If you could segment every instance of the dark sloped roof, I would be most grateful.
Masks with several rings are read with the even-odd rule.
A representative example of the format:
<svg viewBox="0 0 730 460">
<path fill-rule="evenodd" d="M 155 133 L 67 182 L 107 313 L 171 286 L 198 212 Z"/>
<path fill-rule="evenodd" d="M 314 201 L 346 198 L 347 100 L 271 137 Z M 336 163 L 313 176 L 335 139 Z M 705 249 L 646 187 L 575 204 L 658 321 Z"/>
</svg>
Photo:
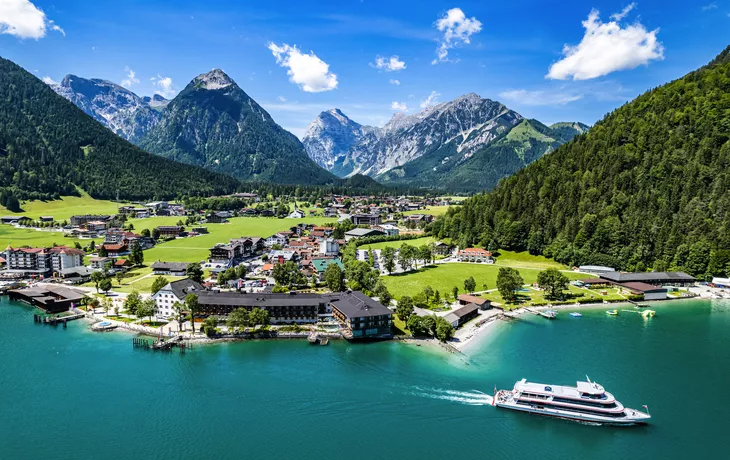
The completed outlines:
<svg viewBox="0 0 730 460">
<path fill-rule="evenodd" d="M 198 294 L 198 300 L 201 305 L 224 305 L 246 307 L 266 306 L 270 307 L 281 306 L 318 306 L 329 301 L 329 295 L 307 294 L 269 293 L 248 293 L 203 291 Z"/>
<path fill-rule="evenodd" d="M 180 271 L 184 271 L 187 269 L 188 263 L 182 262 L 163 262 L 160 261 L 152 263 L 151 267 L 154 270 L 161 270 Z"/>
<path fill-rule="evenodd" d="M 654 272 L 636 273 L 614 272 L 606 272 L 600 274 L 600 277 L 613 281 L 621 283 L 628 282 L 648 282 L 655 281 L 671 283 L 674 282 L 691 282 L 695 281 L 695 278 L 683 272 Z"/>
<path fill-rule="evenodd" d="M 168 285 L 173 292 L 177 298 L 182 299 L 186 297 L 190 293 L 195 293 L 199 295 L 205 292 L 200 284 L 190 279 L 185 279 L 181 280 L 172 282 Z"/>
<path fill-rule="evenodd" d="M 450 313 L 460 318 L 469 314 L 470 314 L 479 309 L 478 305 L 474 303 L 470 303 Z"/>
<path fill-rule="evenodd" d="M 392 312 L 386 307 L 378 302 L 358 291 L 348 293 L 343 293 L 338 296 L 333 296 L 331 301 L 332 305 L 349 318 L 358 317 L 366 317 L 386 315 L 392 315 Z"/>
</svg>

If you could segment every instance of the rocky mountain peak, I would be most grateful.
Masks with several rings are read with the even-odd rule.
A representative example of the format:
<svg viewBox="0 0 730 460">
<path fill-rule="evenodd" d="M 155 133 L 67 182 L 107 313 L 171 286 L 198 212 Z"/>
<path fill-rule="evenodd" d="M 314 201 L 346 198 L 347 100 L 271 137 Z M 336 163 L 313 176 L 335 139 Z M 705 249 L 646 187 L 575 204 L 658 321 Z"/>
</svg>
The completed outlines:
<svg viewBox="0 0 730 460">
<path fill-rule="evenodd" d="M 235 83 L 227 74 L 220 69 L 214 69 L 206 73 L 199 75 L 193 80 L 197 87 L 199 87 L 211 90 L 221 89 L 229 86 Z"/>
</svg>

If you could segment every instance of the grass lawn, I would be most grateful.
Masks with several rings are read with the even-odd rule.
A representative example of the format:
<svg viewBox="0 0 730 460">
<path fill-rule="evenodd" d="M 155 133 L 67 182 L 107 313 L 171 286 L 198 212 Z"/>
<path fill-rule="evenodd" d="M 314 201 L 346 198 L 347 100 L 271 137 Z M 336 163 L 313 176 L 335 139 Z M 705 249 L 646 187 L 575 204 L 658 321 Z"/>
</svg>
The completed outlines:
<svg viewBox="0 0 730 460">
<path fill-rule="evenodd" d="M 36 231 L 35 229 L 17 228 L 10 225 L 0 225 L 0 241 L 3 245 L 3 249 L 9 245 L 15 247 L 30 246 L 34 247 L 47 246 L 51 246 L 55 243 L 59 245 L 63 245 L 73 247 L 75 242 L 79 241 L 82 246 L 87 246 L 91 240 L 81 240 L 65 237 L 63 232 Z M 96 243 L 100 243 L 102 239 L 96 238 Z"/>
<path fill-rule="evenodd" d="M 422 291 L 424 287 L 429 285 L 435 290 L 439 290 L 442 296 L 446 295 L 450 296 L 454 286 L 458 287 L 461 294 L 464 289 L 464 280 L 471 276 L 475 278 L 477 291 L 485 290 L 482 285 L 486 282 L 488 290 L 496 288 L 496 278 L 500 267 L 496 265 L 460 263 L 448 263 L 428 267 L 417 271 L 404 274 L 385 276 L 381 278 L 387 286 L 392 295 L 397 299 L 405 295 L 412 296 Z M 526 284 L 536 283 L 537 276 L 541 269 L 533 268 L 520 268 L 518 269 Z M 587 275 L 568 272 L 564 272 L 569 279 L 584 279 Z"/>
<path fill-rule="evenodd" d="M 364 245 L 357 248 L 362 250 L 377 249 L 383 249 L 388 246 L 396 248 L 400 248 L 404 243 L 406 243 L 412 246 L 417 246 L 427 245 L 432 243 L 437 240 L 432 237 L 424 237 L 415 239 L 405 240 L 390 241 Z"/>
<path fill-rule="evenodd" d="M 493 291 L 480 296 L 495 302 L 497 302 L 509 308 L 516 308 L 522 306 L 544 305 L 550 303 L 557 304 L 574 303 L 579 298 L 583 299 L 587 298 L 592 300 L 592 303 L 600 303 L 604 301 L 620 301 L 627 298 L 620 294 L 618 289 L 600 289 L 596 290 L 577 287 L 569 284 L 570 297 L 561 302 L 552 302 L 544 298 L 544 292 L 537 290 L 530 290 L 530 292 L 520 292 L 521 301 L 517 304 L 511 305 L 505 303 L 498 291 Z M 606 291 L 607 295 L 601 295 L 601 291 Z"/>
<path fill-rule="evenodd" d="M 59 200 L 47 201 L 39 201 L 23 202 L 21 206 L 23 213 L 12 213 L 0 205 L 0 212 L 4 215 L 23 215 L 33 219 L 46 215 L 53 216 L 56 221 L 68 220 L 72 215 L 93 214 L 103 214 L 107 215 L 116 214 L 121 203 L 104 200 L 98 200 L 91 198 L 88 194 L 82 193 L 82 196 L 78 197 L 71 196 L 63 197 Z"/>
<path fill-rule="evenodd" d="M 434 216 L 439 216 L 445 214 L 449 207 L 450 206 L 427 206 L 426 209 L 416 210 L 403 212 L 404 215 L 421 214 L 430 214 Z"/>
<path fill-rule="evenodd" d="M 170 262 L 198 262 L 207 258 L 210 248 L 217 243 L 226 243 L 232 238 L 247 236 L 267 237 L 277 232 L 285 230 L 300 223 L 306 223 L 320 225 L 336 220 L 332 218 L 314 217 L 306 217 L 302 219 L 288 219 L 249 217 L 230 218 L 227 224 L 201 224 L 207 227 L 209 234 L 205 234 L 195 237 L 178 239 L 160 244 L 149 250 L 145 251 L 145 263 L 150 264 L 158 260 Z M 159 225 L 167 225 L 174 224 L 180 218 L 158 217 L 143 219 L 136 219 L 132 221 L 137 232 L 146 227 L 151 229 Z"/>
<path fill-rule="evenodd" d="M 551 259 L 541 256 L 534 256 L 525 251 L 521 252 L 506 251 L 500 250 L 499 255 L 495 260 L 495 264 L 499 266 L 509 266 L 519 268 L 535 268 L 539 269 L 556 268 L 562 270 L 567 269 L 567 267 Z"/>
</svg>

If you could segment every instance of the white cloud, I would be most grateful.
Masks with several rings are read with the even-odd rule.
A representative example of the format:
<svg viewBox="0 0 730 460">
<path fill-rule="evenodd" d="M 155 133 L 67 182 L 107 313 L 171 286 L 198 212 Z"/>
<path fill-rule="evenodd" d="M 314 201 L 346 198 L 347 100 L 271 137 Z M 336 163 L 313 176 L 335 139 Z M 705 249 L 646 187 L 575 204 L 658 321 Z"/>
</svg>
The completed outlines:
<svg viewBox="0 0 730 460">
<path fill-rule="evenodd" d="M 389 82 L 389 84 L 397 86 L 400 86 L 401 84 L 401 82 L 399 80 L 395 79 L 390 79 Z"/>
<path fill-rule="evenodd" d="M 65 31 L 46 16 L 45 13 L 28 0 L 0 0 L 0 34 L 7 34 L 16 36 L 22 39 L 31 38 L 36 40 L 45 37 L 47 29 L 59 32 L 65 36 Z"/>
<path fill-rule="evenodd" d="M 583 94 L 577 93 L 539 91 L 532 91 L 521 89 L 505 91 L 499 94 L 500 98 L 504 100 L 513 102 L 524 105 L 533 106 L 544 106 L 565 105 L 583 98 Z"/>
<path fill-rule="evenodd" d="M 323 61 L 312 52 L 308 54 L 304 54 L 294 45 L 283 44 L 279 46 L 274 43 L 269 43 L 267 46 L 275 57 L 277 64 L 288 69 L 287 73 L 292 83 L 299 85 L 302 90 L 306 92 L 318 92 L 329 91 L 337 88 L 338 83 L 336 74 L 330 72 L 328 64 Z"/>
<path fill-rule="evenodd" d="M 437 58 L 432 61 L 432 65 L 441 62 L 449 62 L 448 54 L 450 49 L 460 44 L 469 44 L 471 36 L 481 31 L 482 27 L 482 23 L 474 17 L 468 19 L 464 12 L 459 8 L 452 8 L 445 13 L 445 15 L 436 21 L 435 26 L 439 31 L 444 33 L 437 49 Z"/>
<path fill-rule="evenodd" d="M 136 73 L 132 69 L 127 66 L 125 68 L 125 72 L 127 72 L 127 77 L 123 80 L 121 82 L 121 86 L 127 88 L 127 89 L 131 88 L 134 84 L 138 84 L 140 82 L 138 78 L 136 78 Z"/>
<path fill-rule="evenodd" d="M 48 85 L 56 85 L 59 83 L 50 78 L 52 77 L 46 76 L 41 80 Z"/>
<path fill-rule="evenodd" d="M 582 41 L 576 46 L 565 45 L 563 50 L 564 58 L 551 66 L 545 78 L 552 79 L 565 80 L 571 78 L 575 80 L 585 80 L 600 77 L 616 71 L 632 69 L 642 65 L 647 65 L 650 61 L 663 59 L 663 46 L 657 39 L 658 29 L 649 31 L 639 22 L 623 27 L 617 20 L 604 23 L 600 19 L 598 10 L 592 10 L 588 17 L 582 24 L 586 31 Z M 612 16 L 623 18 L 629 11 L 627 6 L 622 12 Z"/>
<path fill-rule="evenodd" d="M 619 13 L 615 13 L 610 16 L 610 18 L 616 21 L 620 21 L 626 17 L 636 6 L 636 2 L 633 2 L 628 5 Z"/>
<path fill-rule="evenodd" d="M 286 102 L 287 100 L 286 98 L 282 96 L 278 96 L 279 97 L 277 99 L 281 102 Z"/>
<path fill-rule="evenodd" d="M 408 108 L 406 102 L 402 102 L 394 101 L 391 105 L 391 109 L 398 111 L 407 112 Z"/>
<path fill-rule="evenodd" d="M 435 91 L 432 91 L 429 96 L 425 99 L 420 101 L 420 107 L 423 109 L 434 105 L 438 103 L 438 99 L 440 95 L 441 94 Z"/>
<path fill-rule="evenodd" d="M 701 9 L 703 11 L 707 11 L 714 10 L 718 8 L 718 6 L 717 2 L 712 2 L 712 3 L 702 6 Z"/>
<path fill-rule="evenodd" d="M 406 65 L 404 61 L 401 61 L 397 55 L 394 55 L 390 57 L 386 57 L 378 56 L 376 58 L 375 63 L 370 63 L 370 66 L 388 72 L 395 72 L 406 69 Z"/>
<path fill-rule="evenodd" d="M 158 89 L 154 92 L 168 99 L 175 95 L 176 91 L 173 86 L 173 82 L 171 77 L 164 77 L 158 74 L 158 76 L 151 78 L 153 85 Z"/>
</svg>

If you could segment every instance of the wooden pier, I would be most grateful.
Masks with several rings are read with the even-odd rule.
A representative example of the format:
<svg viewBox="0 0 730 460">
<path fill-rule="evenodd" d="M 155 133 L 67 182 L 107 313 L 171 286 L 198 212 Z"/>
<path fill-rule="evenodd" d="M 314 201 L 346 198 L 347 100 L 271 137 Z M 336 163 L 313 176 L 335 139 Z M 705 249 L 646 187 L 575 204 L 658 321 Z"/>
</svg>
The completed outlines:
<svg viewBox="0 0 730 460">
<path fill-rule="evenodd" d="M 33 315 L 34 323 L 39 324 L 47 324 L 57 326 L 60 324 L 65 328 L 67 327 L 67 322 L 82 318 L 86 315 L 82 313 L 83 314 L 78 314 L 63 316 L 51 316 L 35 314 Z"/>
<path fill-rule="evenodd" d="M 526 311 L 546 318 L 552 320 L 556 318 L 556 317 L 553 313 L 552 315 L 546 312 L 541 311 L 532 309 L 527 307 L 524 307 Z"/>
<path fill-rule="evenodd" d="M 138 348 L 150 350 L 170 351 L 174 348 L 179 348 L 181 355 L 193 347 L 190 343 L 184 342 L 182 336 L 176 336 L 166 340 L 161 338 L 154 340 L 148 338 L 136 337 L 132 339 L 133 348 Z"/>
</svg>

